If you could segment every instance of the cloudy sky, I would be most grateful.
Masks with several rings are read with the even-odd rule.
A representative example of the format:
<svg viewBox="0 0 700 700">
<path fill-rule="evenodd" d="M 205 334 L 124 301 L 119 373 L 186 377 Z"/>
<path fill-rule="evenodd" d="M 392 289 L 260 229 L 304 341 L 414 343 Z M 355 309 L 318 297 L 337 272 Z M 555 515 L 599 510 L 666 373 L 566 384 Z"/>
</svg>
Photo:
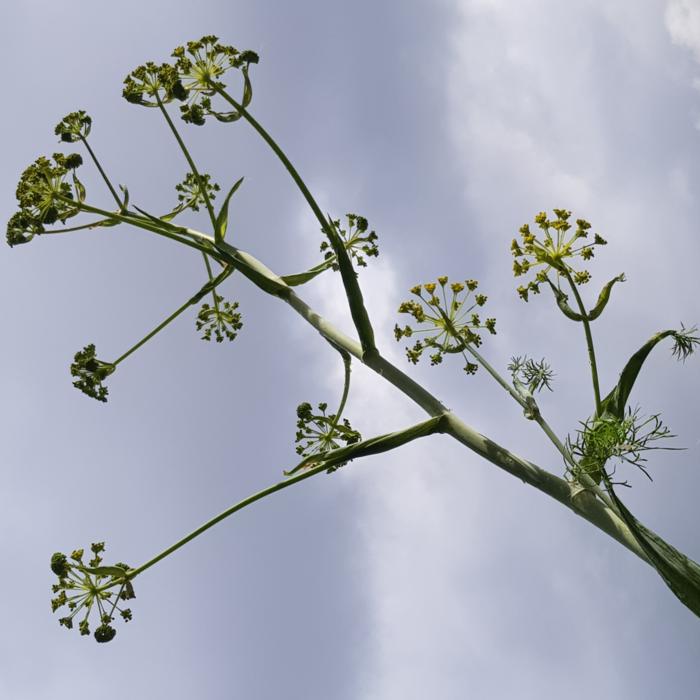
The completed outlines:
<svg viewBox="0 0 700 700">
<path fill-rule="evenodd" d="M 224 293 L 240 302 L 246 326 L 232 345 L 200 342 L 191 311 L 118 368 L 105 406 L 72 389 L 68 368 L 74 352 L 93 341 L 102 359 L 115 359 L 197 289 L 204 279 L 201 256 L 143 232 L 116 228 L 39 239 L 0 254 L 4 325 L 0 511 L 4 609 L 0 646 L 0 696 L 20 700 L 79 698 L 174 698 L 502 699 L 690 697 L 699 684 L 700 625 L 648 566 L 569 511 L 443 437 L 428 439 L 288 489 L 228 520 L 137 579 L 133 621 L 107 646 L 60 628 L 50 609 L 49 554 L 106 540 L 109 558 L 137 566 L 234 501 L 276 481 L 294 461 L 294 407 L 303 401 L 336 403 L 342 375 L 338 356 L 285 306 L 234 275 Z M 133 202 L 153 211 L 168 210 L 187 166 L 157 112 L 127 104 L 120 96 L 123 76 L 140 62 L 166 60 L 174 46 L 207 33 L 259 53 L 251 111 L 282 144 L 328 212 L 363 214 L 379 234 L 380 257 L 360 274 L 381 350 L 401 367 L 408 366 L 392 335 L 396 309 L 412 285 L 440 276 L 479 278 L 500 331 L 483 346 L 491 362 L 503 370 L 512 354 L 545 355 L 558 375 L 540 407 L 561 436 L 573 431 L 593 407 L 581 330 L 562 317 L 545 294 L 525 306 L 514 292 L 509 244 L 518 227 L 540 210 L 566 206 L 610 241 L 592 266 L 591 300 L 604 281 L 624 271 L 628 277 L 595 329 L 604 392 L 611 388 L 625 360 L 655 331 L 699 322 L 700 52 L 700 4 L 695 0 L 525 0 L 355 1 L 104 2 L 24 0 L 3 7 L 0 40 L 6 66 L 0 201 L 6 219 L 13 213 L 16 178 L 31 160 L 57 149 L 52 127 L 68 112 L 85 108 L 95 120 L 91 142 L 114 180 L 128 185 Z M 318 262 L 321 233 L 281 166 L 244 124 L 183 127 L 197 162 L 224 187 L 246 175 L 231 212 L 230 237 L 279 273 L 298 272 Z M 641 520 L 698 561 L 699 366 L 696 357 L 678 365 L 664 346 L 651 357 L 632 397 L 645 414 L 661 412 L 685 452 L 658 452 L 648 464 L 654 483 L 628 468 L 625 501 Z M 455 362 L 409 369 L 413 375 L 479 431 L 559 475 L 561 459 L 485 372 L 467 378 Z M 362 367 L 355 368 L 347 415 L 365 437 L 400 428 L 425 417 L 418 408 Z M 300 291 L 306 301 L 351 332 L 338 277 L 330 273 Z M 111 205 L 96 176 L 86 176 L 90 201 Z"/>
</svg>

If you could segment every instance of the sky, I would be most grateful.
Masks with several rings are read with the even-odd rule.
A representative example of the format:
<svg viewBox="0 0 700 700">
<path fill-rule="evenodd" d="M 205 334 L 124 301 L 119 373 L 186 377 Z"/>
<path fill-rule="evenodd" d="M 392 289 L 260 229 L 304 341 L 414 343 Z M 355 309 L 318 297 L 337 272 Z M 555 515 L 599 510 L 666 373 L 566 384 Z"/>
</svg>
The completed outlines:
<svg viewBox="0 0 700 700">
<path fill-rule="evenodd" d="M 103 360 L 118 357 L 201 286 L 205 273 L 199 254 L 141 231 L 121 227 L 48 237 L 0 253 L 3 312 L 0 517 L 4 622 L 0 636 L 0 697 L 24 700 L 131 697 L 382 700 L 426 698 L 551 699 L 691 697 L 699 683 L 700 625 L 649 566 L 573 513 L 441 435 L 303 482 L 237 514 L 135 579 L 134 619 L 106 646 L 60 628 L 50 609 L 50 555 L 105 540 L 109 560 L 140 564 L 234 502 L 276 481 L 294 463 L 295 407 L 303 401 L 337 403 L 343 384 L 339 356 L 289 309 L 234 274 L 223 294 L 239 302 L 245 326 L 233 344 L 202 343 L 191 310 L 123 363 L 109 380 L 109 403 L 94 402 L 71 387 L 69 366 L 75 351 L 92 342 Z M 502 372 L 513 355 L 545 356 L 556 372 L 554 393 L 543 395 L 539 406 L 559 435 L 572 434 L 593 408 L 582 330 L 562 317 L 546 294 L 524 305 L 515 292 L 509 241 L 540 210 L 563 207 L 588 220 L 610 243 L 595 259 L 585 297 L 593 302 L 603 282 L 624 271 L 627 278 L 594 328 L 603 390 L 611 389 L 628 357 L 656 331 L 698 323 L 700 140 L 700 5 L 692 0 L 545 0 L 333 1 L 43 2 L 28 0 L 3 7 L 0 46 L 6 63 L 0 205 L 9 219 L 18 175 L 35 157 L 58 149 L 52 128 L 68 112 L 85 108 L 93 118 L 91 144 L 115 181 L 128 185 L 133 203 L 156 212 L 170 208 L 187 166 L 159 114 L 121 99 L 121 80 L 145 60 L 165 61 L 174 47 L 206 33 L 259 53 L 251 112 L 281 143 L 326 212 L 362 214 L 379 235 L 380 256 L 359 274 L 381 351 L 479 431 L 552 472 L 564 472 L 555 450 L 484 371 L 466 377 L 457 362 L 411 367 L 393 336 L 396 310 L 411 286 L 442 276 L 478 279 L 499 329 L 482 350 Z M 244 123 L 182 127 L 199 166 L 225 188 L 246 176 L 232 206 L 229 238 L 279 273 L 298 272 L 318 263 L 321 232 L 293 184 L 268 149 Z M 677 364 L 666 345 L 652 354 L 631 398 L 646 415 L 660 413 L 685 451 L 654 453 L 648 464 L 653 483 L 631 467 L 619 470 L 632 487 L 621 494 L 638 519 L 698 561 L 699 359 Z M 356 362 L 346 415 L 366 438 L 425 419 L 418 407 Z M 346 332 L 353 333 L 338 275 L 330 272 L 299 290 L 302 297 Z M 109 206 L 108 193 L 85 165 L 88 199 Z M 204 217 L 189 222 L 206 230 Z"/>
</svg>

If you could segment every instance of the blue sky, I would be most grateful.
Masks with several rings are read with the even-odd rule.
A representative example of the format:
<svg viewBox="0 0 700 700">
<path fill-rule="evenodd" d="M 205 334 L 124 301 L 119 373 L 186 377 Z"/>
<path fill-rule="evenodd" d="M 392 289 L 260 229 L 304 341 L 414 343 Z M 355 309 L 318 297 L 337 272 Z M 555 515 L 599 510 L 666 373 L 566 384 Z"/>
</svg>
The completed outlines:
<svg viewBox="0 0 700 700">
<path fill-rule="evenodd" d="M 241 304 L 245 326 L 234 344 L 201 343 L 189 312 L 126 362 L 110 380 L 110 402 L 102 406 L 72 389 L 68 368 L 74 352 L 92 341 L 106 360 L 118 356 L 201 286 L 204 270 L 198 255 L 146 234 L 118 228 L 44 238 L 0 254 L 6 335 L 2 353 L 3 487 L 0 491 L 5 621 L 0 639 L 0 696 L 9 698 L 132 697 L 420 699 L 425 698 L 625 698 L 690 697 L 698 683 L 699 625 L 650 568 L 572 513 L 443 437 L 425 440 L 288 489 L 230 519 L 137 579 L 133 621 L 107 646 L 65 631 L 50 613 L 50 553 L 104 540 L 113 559 L 140 564 L 223 508 L 274 481 L 294 462 L 294 410 L 300 401 L 337 401 L 343 374 L 336 354 L 286 307 L 234 276 L 224 290 Z M 136 205 L 166 211 L 187 168 L 162 119 L 121 99 L 121 80 L 145 60 L 166 60 L 174 46 L 207 33 L 259 53 L 251 111 L 281 143 L 327 211 L 362 213 L 379 234 L 380 254 L 360 276 L 381 349 L 481 432 L 557 474 L 563 470 L 557 455 L 485 373 L 465 377 L 457 364 L 409 367 L 391 331 L 409 287 L 442 274 L 480 280 L 500 332 L 483 347 L 493 364 L 504 369 L 513 354 L 545 355 L 556 371 L 555 391 L 540 404 L 561 436 L 591 412 L 592 397 L 580 329 L 564 319 L 544 295 L 525 306 L 516 296 L 508 245 L 520 226 L 540 210 L 564 207 L 589 220 L 610 243 L 595 261 L 589 295 L 622 270 L 628 277 L 595 327 L 603 387 L 612 387 L 624 362 L 654 331 L 698 322 L 700 92 L 700 10 L 694 2 L 442 0 L 438 2 L 311 2 L 90 3 L 70 0 L 60 5 L 28 1 L 8 6 L 0 31 L 6 63 L 5 152 L 0 200 L 9 219 L 18 174 L 37 156 L 57 149 L 52 127 L 68 112 L 85 108 L 95 119 L 91 141 L 115 181 L 127 184 Z M 201 167 L 224 187 L 246 175 L 232 210 L 230 237 L 281 274 L 317 263 L 321 233 L 283 169 L 243 123 L 183 130 Z M 686 451 L 656 453 L 649 465 L 654 483 L 629 470 L 625 501 L 641 520 L 698 561 L 698 358 L 680 366 L 663 347 L 650 360 L 632 398 L 646 414 L 661 412 Z M 355 368 L 347 415 L 366 437 L 422 420 L 421 411 L 361 366 Z M 301 290 L 308 303 L 351 333 L 339 279 L 329 273 Z M 90 197 L 109 205 L 98 178 L 86 177 Z"/>
</svg>

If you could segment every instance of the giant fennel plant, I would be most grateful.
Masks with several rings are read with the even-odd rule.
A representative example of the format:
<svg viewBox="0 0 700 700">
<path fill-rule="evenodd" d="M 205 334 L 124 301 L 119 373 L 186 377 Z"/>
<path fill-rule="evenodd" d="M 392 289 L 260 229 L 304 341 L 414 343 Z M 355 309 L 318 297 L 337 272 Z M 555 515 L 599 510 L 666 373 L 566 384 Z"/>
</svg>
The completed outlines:
<svg viewBox="0 0 700 700">
<path fill-rule="evenodd" d="M 488 300 L 475 279 L 450 280 L 445 276 L 410 288 L 410 298 L 399 305 L 395 340 L 407 342 L 407 361 L 416 365 L 426 352 L 433 366 L 458 356 L 468 376 L 482 367 L 522 409 L 525 418 L 536 423 L 560 454 L 562 476 L 552 474 L 475 431 L 379 352 L 358 279 L 358 269 L 378 253 L 377 236 L 363 216 L 352 213 L 342 219 L 325 214 L 280 146 L 249 111 L 253 93 L 249 69 L 259 61 L 256 53 L 221 44 L 216 36 L 207 36 L 172 51 L 172 63 L 147 63 L 131 71 L 124 81 L 123 96 L 129 103 L 159 111 L 189 167 L 183 181 L 176 186 L 176 202 L 169 213 L 158 215 L 132 204 L 126 186 L 115 187 L 90 144 L 92 118 L 83 110 L 66 115 L 54 129 L 61 143 L 81 148 L 97 169 L 115 206 L 105 208 L 90 201 L 79 175 L 83 155 L 59 152 L 36 160 L 21 175 L 16 193 L 19 207 L 6 226 L 9 246 L 25 244 L 38 236 L 121 225 L 137 227 L 198 251 L 205 268 L 204 284 L 134 346 L 111 361 L 99 359 L 92 343 L 76 353 L 71 369 L 75 387 L 100 402 L 108 401 L 107 381 L 122 362 L 190 307 L 202 303 L 195 323 L 204 340 L 233 341 L 243 326 L 238 304 L 219 295 L 219 286 L 236 271 L 259 289 L 283 301 L 317 331 L 341 357 L 345 371 L 340 403 L 333 413 L 325 403 L 302 402 L 297 409 L 296 448 L 301 460 L 278 482 L 242 500 L 141 565 L 104 564 L 104 542 L 92 543 L 89 561 L 82 549 L 52 555 L 51 568 L 56 577 L 51 604 L 62 625 L 106 643 L 116 636 L 115 619 L 131 620 L 132 612 L 124 603 L 134 597 L 134 581 L 144 572 L 222 520 L 261 499 L 321 473 L 330 473 L 353 460 L 384 452 L 435 433 L 447 434 L 485 459 L 571 509 L 653 566 L 681 602 L 700 617 L 700 567 L 639 522 L 620 500 L 616 468 L 626 462 L 647 472 L 646 454 L 671 436 L 658 415 L 645 416 L 629 404 L 630 393 L 648 354 L 667 338 L 677 359 L 685 360 L 700 343 L 695 326 L 664 330 L 652 336 L 626 363 L 614 388 L 601 394 L 592 326 L 606 308 L 614 285 L 625 280 L 621 274 L 604 285 L 593 307 L 587 307 L 580 291 L 592 278 L 585 266 L 607 242 L 583 219 L 573 219 L 570 210 L 537 213 L 532 224 L 524 224 L 511 245 L 514 275 L 524 279 L 516 292 L 526 302 L 543 291 L 550 294 L 565 318 L 583 326 L 594 398 L 591 414 L 568 436 L 559 438 L 548 424 L 535 396 L 544 388 L 551 389 L 553 373 L 547 361 L 515 356 L 502 374 L 484 356 L 485 339 L 496 334 L 496 319 L 485 314 Z M 225 193 L 195 162 L 176 119 L 177 112 L 184 123 L 200 127 L 212 118 L 221 122 L 245 122 L 268 145 L 293 180 L 318 221 L 322 234 L 321 261 L 308 271 L 280 276 L 226 238 L 230 203 L 243 181 L 241 177 Z M 416 402 L 428 415 L 427 420 L 392 433 L 363 438 L 344 415 L 354 358 Z M 348 337 L 308 306 L 295 290 L 328 270 L 339 272 L 358 339 Z M 180 213 L 205 209 L 210 231 L 202 232 L 176 223 Z M 232 92 L 223 79 L 231 74 L 240 86 Z"/>
</svg>

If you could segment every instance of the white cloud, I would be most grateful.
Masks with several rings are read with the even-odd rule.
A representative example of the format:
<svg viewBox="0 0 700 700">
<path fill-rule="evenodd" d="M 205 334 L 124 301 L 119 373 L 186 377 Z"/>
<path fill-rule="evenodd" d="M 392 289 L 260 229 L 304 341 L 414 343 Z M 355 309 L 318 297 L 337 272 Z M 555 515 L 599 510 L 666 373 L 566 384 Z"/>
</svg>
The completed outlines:
<svg viewBox="0 0 700 700">
<path fill-rule="evenodd" d="M 700 4 L 694 0 L 669 0 L 666 6 L 665 15 L 665 24 L 674 44 L 686 48 L 692 52 L 696 61 L 700 62 Z"/>
</svg>

